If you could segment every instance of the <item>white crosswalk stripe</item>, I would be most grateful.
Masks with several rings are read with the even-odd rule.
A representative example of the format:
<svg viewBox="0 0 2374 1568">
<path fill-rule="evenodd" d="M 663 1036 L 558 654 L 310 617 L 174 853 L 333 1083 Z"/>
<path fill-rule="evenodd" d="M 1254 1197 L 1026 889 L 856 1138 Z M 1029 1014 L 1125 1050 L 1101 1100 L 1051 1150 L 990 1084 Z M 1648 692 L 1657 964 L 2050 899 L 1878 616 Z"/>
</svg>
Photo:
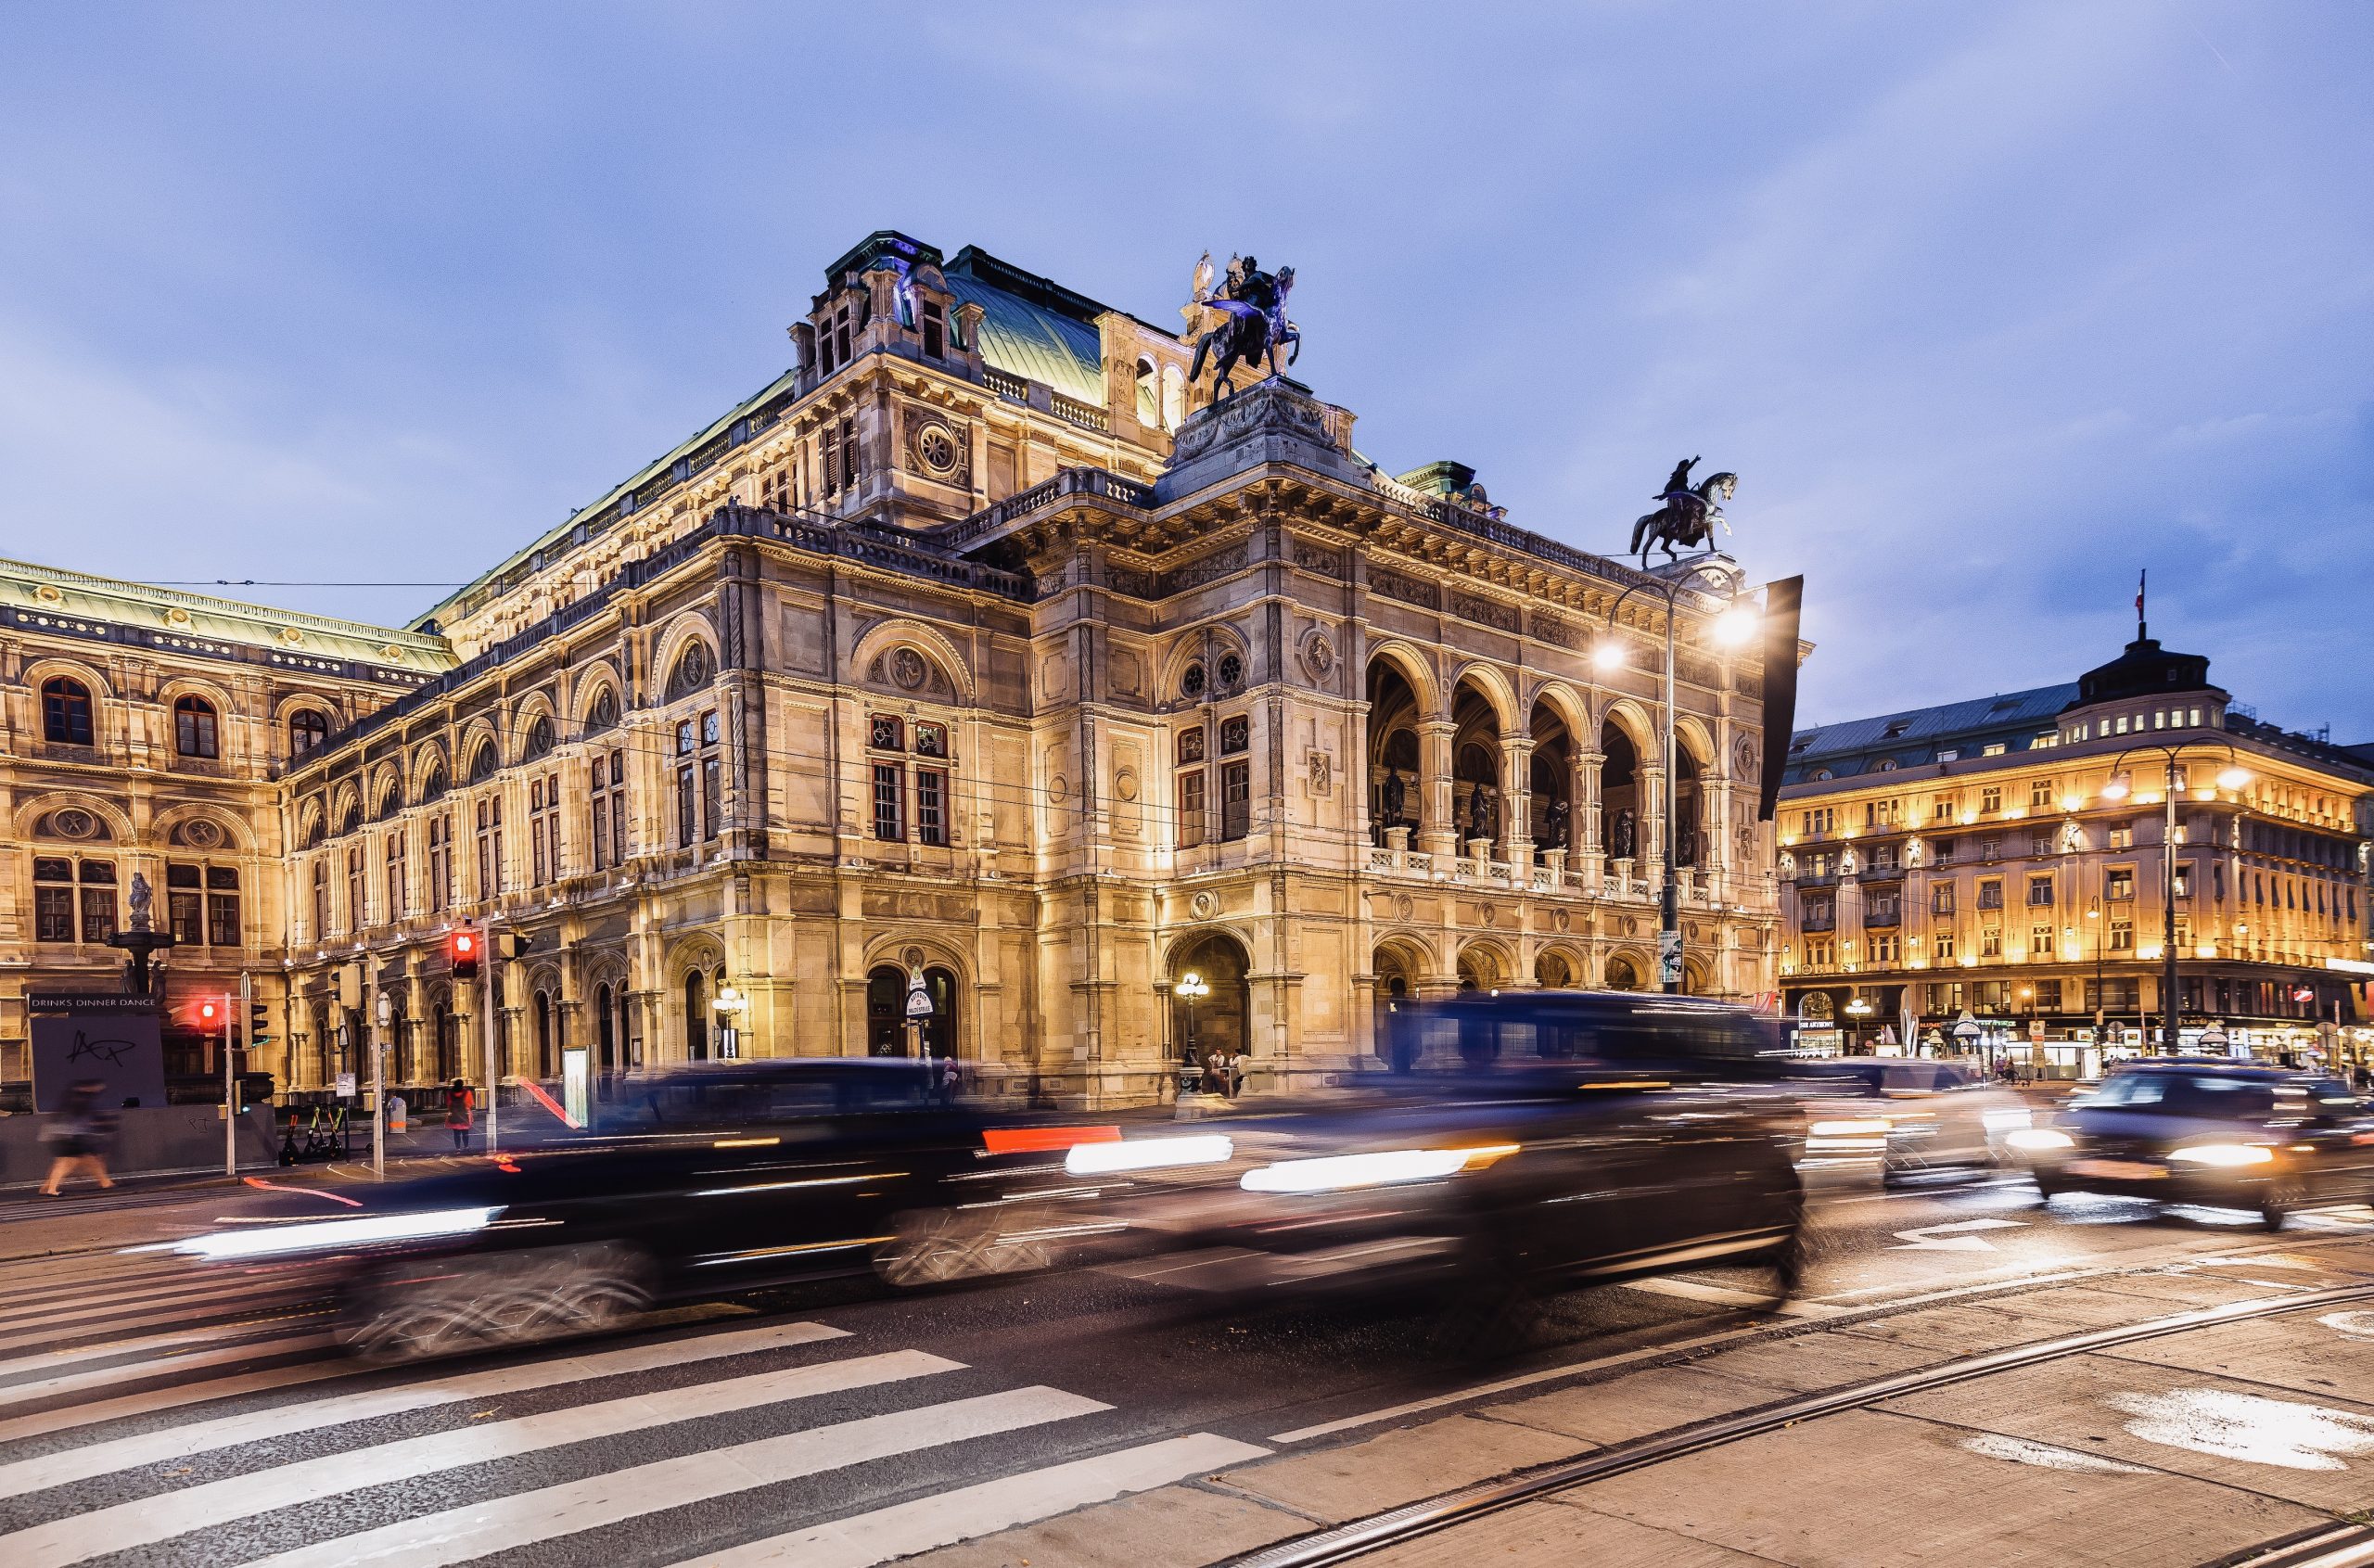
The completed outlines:
<svg viewBox="0 0 2374 1568">
<path fill-rule="evenodd" d="M 1267 1457 L 1272 1450 L 1210 1434 L 1194 1434 L 1090 1459 L 1048 1466 L 767 1538 L 690 1560 L 682 1568 L 862 1568 L 1038 1521 L 1126 1495 L 1172 1484 L 1193 1475 Z"/>
<path fill-rule="evenodd" d="M 802 1321 L 569 1356 L 495 1370 L 458 1374 L 216 1418 L 102 1442 L 0 1465 L 0 1497 L 12 1497 L 147 1464 L 181 1460 L 241 1445 L 464 1401 L 493 1398 L 540 1389 L 843 1338 L 844 1331 Z M 334 1370 L 352 1373 L 352 1363 L 341 1363 Z"/>
<path fill-rule="evenodd" d="M 0 1538 L 1 1556 L 15 1568 L 52 1568 L 347 1491 L 713 1415 L 963 1369 L 960 1364 L 918 1351 L 894 1351 L 619 1398 L 358 1448 L 81 1513 Z"/>
<path fill-rule="evenodd" d="M 255 1568 L 435 1568 L 708 1499 L 931 1447 L 1091 1414 L 1111 1409 L 1103 1403 L 1044 1386 L 1033 1386 L 845 1421 L 689 1455 L 427 1515 L 263 1558 Z"/>
<path fill-rule="evenodd" d="M 0 1350 L 14 1350 L 38 1345 L 95 1337 L 132 1330 L 183 1324 L 209 1318 L 242 1318 L 286 1311 L 302 1298 L 284 1296 L 249 1300 L 228 1298 L 198 1307 L 190 1307 L 95 1320 L 70 1314 L 60 1315 L 65 1327 L 55 1325 L 16 1333 L 0 1333 Z"/>
<path fill-rule="evenodd" d="M 1107 1428 L 1094 1422 L 1054 1443 L 1089 1454 L 1002 1475 L 997 1444 L 929 1457 L 1002 1434 L 1064 1426 L 1113 1409 L 1091 1397 L 1039 1383 L 981 1392 L 980 1370 L 913 1346 L 855 1352 L 848 1332 L 815 1321 L 788 1321 L 558 1348 L 509 1365 L 379 1370 L 329 1354 L 328 1336 L 300 1325 L 225 1341 L 215 1331 L 160 1333 L 0 1362 L 0 1409 L 92 1392 L 103 1396 L 0 1420 L 0 1445 L 62 1433 L 68 1446 L 15 1457 L 0 1446 L 0 1500 L 29 1525 L 0 1536 L 5 1568 L 60 1568 L 127 1551 L 171 1562 L 236 1562 L 260 1552 L 262 1568 L 436 1568 L 793 1483 L 791 1511 L 739 1525 L 759 1538 L 693 1559 L 704 1568 L 862 1568 L 1262 1458 L 1269 1449 L 1206 1432 L 1157 1439 L 1099 1454 Z M 486 1497 L 457 1482 L 475 1466 L 535 1460 Z M 667 1561 L 688 1549 L 664 1531 L 619 1562 Z M 907 1466 L 876 1463 L 903 1459 L 958 1477 L 921 1497 Z M 238 1360 L 316 1357 L 212 1377 L 185 1375 Z M 541 1393 L 520 1414 L 515 1396 Z M 844 1485 L 834 1474 L 870 1465 Z"/>
</svg>

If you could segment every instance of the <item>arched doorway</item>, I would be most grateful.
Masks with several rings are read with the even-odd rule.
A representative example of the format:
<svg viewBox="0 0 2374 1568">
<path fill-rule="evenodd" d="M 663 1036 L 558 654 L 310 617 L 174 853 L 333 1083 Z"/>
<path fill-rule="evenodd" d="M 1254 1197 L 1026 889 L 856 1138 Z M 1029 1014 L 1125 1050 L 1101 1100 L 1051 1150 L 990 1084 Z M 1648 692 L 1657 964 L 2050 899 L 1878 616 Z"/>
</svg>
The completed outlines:
<svg viewBox="0 0 2374 1568">
<path fill-rule="evenodd" d="M 1473 682 L 1462 679 L 1453 696 L 1453 825 L 1458 840 L 1498 839 L 1503 832 L 1500 780 L 1502 773 L 1501 720 L 1498 709 Z"/>
<path fill-rule="evenodd" d="M 1388 828 L 1410 828 L 1413 839 L 1423 821 L 1424 791 L 1418 731 L 1420 707 L 1416 693 L 1403 674 L 1389 660 L 1372 661 L 1367 678 L 1370 811 L 1372 843 L 1384 847 Z"/>
<path fill-rule="evenodd" d="M 1677 733 L 1677 760 L 1675 842 L 1672 861 L 1678 867 L 1703 867 L 1706 857 L 1704 798 L 1705 765 L 1687 733 Z"/>
<path fill-rule="evenodd" d="M 606 981 L 595 988 L 595 1069 L 598 1074 L 608 1074 L 617 1071 L 618 1056 L 618 1036 L 614 1008 L 614 993 L 611 986 Z"/>
<path fill-rule="evenodd" d="M 1172 1051 L 1176 1061 L 1203 1063 L 1221 1055 L 1250 1057 L 1248 957 L 1237 940 L 1222 933 L 1206 933 L 1175 949 L 1168 970 Z M 1181 995 L 1181 985 L 1193 975 L 1196 994 Z"/>
<path fill-rule="evenodd" d="M 1421 1052 L 1417 1015 L 1411 1005 L 1417 998 L 1419 982 L 1429 970 L 1423 954 L 1407 942 L 1396 939 L 1379 947 L 1373 954 L 1372 1052 L 1397 1072 L 1406 1073 L 1412 1069 Z"/>
<path fill-rule="evenodd" d="M 1528 781 L 1531 807 L 1530 836 L 1537 848 L 1547 850 L 1570 848 L 1572 838 L 1573 737 L 1562 717 L 1547 703 L 1536 702 L 1528 725 L 1534 744 Z"/>
<path fill-rule="evenodd" d="M 435 1078 L 440 1083 L 448 1083 L 460 1074 L 460 1054 L 457 1020 L 449 1002 L 441 1000 L 434 1005 L 431 1014 L 431 1032 Z"/>
<path fill-rule="evenodd" d="M 1640 971 L 1631 958 L 1620 955 L 1608 959 L 1605 968 L 1605 988 L 1613 990 L 1639 990 L 1643 988 Z"/>
<path fill-rule="evenodd" d="M 534 994 L 532 1001 L 536 1073 L 539 1077 L 554 1077 L 557 1072 L 552 999 L 549 991 L 540 988 Z"/>
<path fill-rule="evenodd" d="M 1641 816 L 1642 794 L 1640 785 L 1640 755 L 1628 732 L 1612 720 L 1602 724 L 1600 798 L 1602 822 L 1602 845 L 1610 859 L 1636 859 L 1642 854 L 1644 843 Z"/>
<path fill-rule="evenodd" d="M 687 1061 L 705 1061 L 709 1055 L 709 1013 L 707 979 L 702 971 L 696 968 L 687 970 L 683 979 L 683 1023 Z"/>
<path fill-rule="evenodd" d="M 934 1009 L 922 1025 L 922 1042 L 926 1052 L 934 1057 L 951 1058 L 957 1054 L 958 1023 L 957 977 L 951 970 L 940 966 L 927 966 L 924 972 L 925 991 Z"/>
<path fill-rule="evenodd" d="M 1564 989 L 1575 986 L 1576 978 L 1573 967 L 1563 954 L 1549 950 L 1539 955 L 1536 960 L 1535 975 L 1538 986 L 1547 989 Z"/>
<path fill-rule="evenodd" d="M 905 1055 L 904 1002 L 907 988 L 907 971 L 898 964 L 879 964 L 867 973 L 866 994 L 867 1055 L 876 1057 L 897 1057 Z"/>
</svg>

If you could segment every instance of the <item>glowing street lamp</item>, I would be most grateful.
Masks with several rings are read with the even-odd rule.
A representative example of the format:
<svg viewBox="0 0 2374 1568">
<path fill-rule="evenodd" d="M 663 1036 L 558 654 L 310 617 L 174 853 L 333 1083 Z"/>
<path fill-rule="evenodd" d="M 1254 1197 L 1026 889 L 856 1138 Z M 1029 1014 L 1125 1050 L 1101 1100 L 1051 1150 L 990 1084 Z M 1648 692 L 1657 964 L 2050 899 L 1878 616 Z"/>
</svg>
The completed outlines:
<svg viewBox="0 0 2374 1568">
<path fill-rule="evenodd" d="M 2100 792 L 2106 799 L 2125 799 L 2132 794 L 2132 780 L 2120 767 L 2128 756 L 2138 751 L 2157 750 L 2164 756 L 2165 784 L 2161 797 L 2163 811 L 2163 931 L 2160 955 L 2163 965 L 2162 976 L 2162 1051 L 2172 1055 L 2178 1052 L 2180 1017 L 2178 949 L 2176 937 L 2176 805 L 2180 787 L 2180 759 L 2188 742 L 2139 743 L 2123 749 L 2110 763 L 2112 777 Z M 2218 786 L 2232 792 L 2245 786 L 2252 778 L 2227 745 L 2227 760 L 2215 778 Z"/>
</svg>

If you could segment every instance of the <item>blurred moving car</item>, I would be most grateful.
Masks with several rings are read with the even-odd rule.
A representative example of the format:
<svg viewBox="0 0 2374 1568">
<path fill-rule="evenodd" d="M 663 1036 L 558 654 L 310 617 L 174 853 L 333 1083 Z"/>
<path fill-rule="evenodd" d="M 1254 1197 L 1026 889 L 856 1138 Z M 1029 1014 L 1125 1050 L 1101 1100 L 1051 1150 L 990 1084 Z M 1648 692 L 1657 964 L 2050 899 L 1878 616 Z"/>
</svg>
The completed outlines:
<svg viewBox="0 0 2374 1568">
<path fill-rule="evenodd" d="M 1529 992 L 1407 1007 L 1396 1018 L 1408 1036 L 1389 1042 L 1408 1066 L 1299 1108 L 1256 1101 L 1180 1128 L 1138 1128 L 1117 1142 L 1079 1145 L 1066 1155 L 1070 1174 L 1095 1184 L 1097 1211 L 1123 1226 L 1125 1243 L 1163 1254 L 1164 1283 L 1269 1301 L 1309 1293 L 1431 1287 L 1476 1302 L 1504 1302 L 1553 1283 L 1608 1280 L 1717 1262 L 1771 1265 L 1781 1294 L 1793 1288 L 1801 1264 L 1802 1192 L 1790 1151 L 1795 1106 L 1770 1074 L 1777 1038 L 1764 1021 L 1721 1002 L 1640 993 Z"/>
<path fill-rule="evenodd" d="M 919 1063 L 810 1057 L 698 1064 L 641 1077 L 609 1107 L 589 1146 L 502 1156 L 459 1171 L 389 1185 L 339 1217 L 236 1226 L 184 1240 L 178 1250 L 221 1265 L 326 1264 L 336 1282 L 349 1346 L 375 1358 L 400 1359 L 601 1329 L 660 1301 L 772 1284 L 799 1276 L 872 1269 L 892 1286 L 913 1287 L 1045 1266 L 1057 1238 L 1039 1190 L 1064 1183 L 1060 1141 L 1051 1146 L 1027 1120 L 945 1102 Z"/>
<path fill-rule="evenodd" d="M 1808 1166 L 1876 1166 L 1888 1184 L 1939 1171 L 1990 1172 L 2011 1162 L 2006 1137 L 2033 1120 L 2027 1103 L 2013 1090 L 1995 1087 L 1960 1064 L 1910 1058 L 1844 1057 L 1799 1063 L 1792 1070 L 1806 1088 L 1805 1158 Z"/>
<path fill-rule="evenodd" d="M 2169 1058 L 2131 1062 L 2110 1072 L 2092 1094 L 2073 1101 L 2049 1124 L 2011 1132 L 2007 1141 L 2023 1156 L 2046 1202 L 2063 1192 L 2099 1192 L 2176 1203 L 2255 1210 L 2270 1230 L 2298 1209 L 2374 1197 L 2374 1115 L 2340 1080 L 2322 1074 L 2255 1065 L 2216 1058 Z"/>
</svg>

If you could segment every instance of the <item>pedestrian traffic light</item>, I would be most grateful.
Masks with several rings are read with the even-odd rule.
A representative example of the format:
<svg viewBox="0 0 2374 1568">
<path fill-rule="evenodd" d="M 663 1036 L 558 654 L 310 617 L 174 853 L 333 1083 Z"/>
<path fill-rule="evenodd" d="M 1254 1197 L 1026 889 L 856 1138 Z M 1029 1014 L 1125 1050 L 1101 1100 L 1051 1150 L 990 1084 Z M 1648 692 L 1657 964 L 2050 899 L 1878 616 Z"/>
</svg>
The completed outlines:
<svg viewBox="0 0 2374 1568">
<path fill-rule="evenodd" d="M 455 929 L 449 935 L 448 945 L 449 962 L 452 975 L 456 980 L 475 979 L 479 976 L 480 961 L 480 937 L 477 928 L 466 926 Z"/>
<path fill-rule="evenodd" d="M 224 1022 L 223 1010 L 220 1002 L 212 999 L 205 999 L 198 1003 L 195 1014 L 195 1022 L 200 1029 L 211 1032 L 221 1027 Z"/>
</svg>

